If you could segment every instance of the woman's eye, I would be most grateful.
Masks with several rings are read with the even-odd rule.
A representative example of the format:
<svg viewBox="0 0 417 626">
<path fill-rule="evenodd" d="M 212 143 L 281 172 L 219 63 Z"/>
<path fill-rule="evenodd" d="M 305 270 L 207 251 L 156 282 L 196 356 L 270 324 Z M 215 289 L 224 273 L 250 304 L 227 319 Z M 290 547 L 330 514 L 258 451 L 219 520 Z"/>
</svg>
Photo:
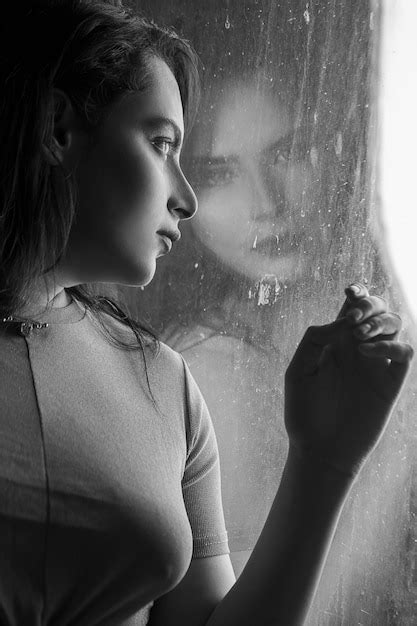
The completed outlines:
<svg viewBox="0 0 417 626">
<path fill-rule="evenodd" d="M 164 156 L 168 156 L 173 149 L 174 143 L 175 142 L 171 139 L 166 137 L 157 137 L 157 138 L 153 140 L 153 143 L 156 147 Z"/>
<path fill-rule="evenodd" d="M 225 165 L 215 166 L 209 167 L 206 173 L 206 182 L 207 186 L 214 187 L 221 187 L 232 183 L 239 175 L 236 167 Z"/>
<path fill-rule="evenodd" d="M 290 157 L 291 151 L 287 148 L 283 149 L 280 149 L 276 150 L 274 155 L 273 162 L 275 164 L 283 163 L 287 163 L 290 161 Z"/>
<path fill-rule="evenodd" d="M 227 163 L 214 163 L 209 160 L 202 163 L 204 164 L 194 163 L 191 167 L 190 176 L 190 180 L 195 188 L 201 189 L 204 188 L 214 188 L 223 187 L 233 183 L 241 174 L 240 170 L 237 164 Z"/>
<path fill-rule="evenodd" d="M 289 142 L 273 149 L 269 162 L 272 166 L 287 165 L 298 163 L 304 161 L 308 156 L 309 152 L 306 143 L 302 141 L 293 142 Z"/>
</svg>

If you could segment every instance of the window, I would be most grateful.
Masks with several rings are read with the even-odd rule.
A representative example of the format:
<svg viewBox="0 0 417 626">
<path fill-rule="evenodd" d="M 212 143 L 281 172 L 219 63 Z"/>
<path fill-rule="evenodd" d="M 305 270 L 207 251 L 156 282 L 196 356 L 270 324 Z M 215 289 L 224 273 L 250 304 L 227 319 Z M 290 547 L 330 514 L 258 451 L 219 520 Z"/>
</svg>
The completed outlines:
<svg viewBox="0 0 417 626">
<path fill-rule="evenodd" d="M 203 63 L 203 97 L 196 124 L 183 149 L 183 167 L 199 198 L 199 211 L 194 219 L 182 225 L 183 236 L 172 255 L 159 261 L 155 280 L 143 291 L 129 290 L 128 297 L 132 311 L 147 312 L 163 339 L 184 356 L 205 397 L 213 419 L 219 444 L 224 508 L 234 566 L 239 575 L 262 528 L 279 483 L 286 456 L 287 440 L 283 422 L 283 385 L 285 368 L 307 326 L 332 321 L 343 303 L 343 288 L 354 280 L 366 283 L 371 292 L 382 294 L 405 316 L 405 341 L 413 331 L 400 290 L 382 254 L 377 225 L 377 78 L 381 9 L 380 2 L 337 2 L 333 0 L 227 0 L 197 3 L 192 0 L 141 0 L 136 6 L 160 23 L 173 26 L 194 43 Z M 307 624 L 333 626 L 411 624 L 417 611 L 417 529 L 415 391 L 417 382 L 414 375 L 396 409 L 383 438 L 354 485 L 342 515 Z"/>
</svg>

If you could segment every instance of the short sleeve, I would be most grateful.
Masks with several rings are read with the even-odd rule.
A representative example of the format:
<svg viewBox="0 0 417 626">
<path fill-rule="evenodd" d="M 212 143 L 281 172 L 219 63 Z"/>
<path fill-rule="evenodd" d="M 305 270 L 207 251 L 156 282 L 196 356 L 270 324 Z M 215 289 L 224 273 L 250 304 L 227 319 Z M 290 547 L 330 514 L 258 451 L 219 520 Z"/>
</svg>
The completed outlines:
<svg viewBox="0 0 417 626">
<path fill-rule="evenodd" d="M 228 539 L 225 524 L 221 494 L 221 483 L 218 447 L 213 425 L 207 406 L 201 393 L 184 360 L 182 358 L 185 375 L 185 388 L 187 421 L 186 425 L 187 443 L 187 455 L 182 482 L 182 488 L 184 501 L 193 536 L 193 550 L 192 559 L 229 553 Z"/>
</svg>

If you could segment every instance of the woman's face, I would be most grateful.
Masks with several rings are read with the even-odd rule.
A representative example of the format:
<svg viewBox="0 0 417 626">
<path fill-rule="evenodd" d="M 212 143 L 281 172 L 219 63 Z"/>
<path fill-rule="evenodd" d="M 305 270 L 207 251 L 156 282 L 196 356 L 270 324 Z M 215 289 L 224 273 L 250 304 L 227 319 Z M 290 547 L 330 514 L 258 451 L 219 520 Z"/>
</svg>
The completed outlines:
<svg viewBox="0 0 417 626">
<path fill-rule="evenodd" d="M 288 158 L 292 145 L 294 130 L 288 111 L 267 93 L 262 93 L 249 85 L 237 84 L 227 92 L 219 107 L 212 131 L 212 145 L 208 150 L 201 147 L 208 143 L 202 132 L 197 129 L 193 166 L 198 182 L 199 211 L 191 225 L 193 232 L 203 244 L 229 268 L 255 282 L 270 273 L 283 282 L 297 279 L 306 271 L 308 260 L 307 250 L 312 247 L 313 238 L 309 226 L 310 217 L 306 211 L 309 188 L 312 184 L 312 170 L 310 161 L 306 159 L 306 152 L 295 148 L 292 159 Z"/>
<path fill-rule="evenodd" d="M 131 285 L 146 285 L 155 273 L 156 259 L 169 251 L 173 239 L 178 238 L 178 222 L 193 215 L 197 207 L 195 195 L 180 169 L 179 157 L 183 134 L 183 111 L 178 85 L 168 66 L 158 58 L 154 58 L 151 62 L 152 83 L 146 92 L 129 94 L 111 106 L 109 114 L 94 132 L 92 140 L 81 153 L 75 172 L 78 196 L 76 221 L 72 228 L 66 254 L 59 267 L 65 278 L 65 286 L 82 282 L 112 282 Z"/>
</svg>

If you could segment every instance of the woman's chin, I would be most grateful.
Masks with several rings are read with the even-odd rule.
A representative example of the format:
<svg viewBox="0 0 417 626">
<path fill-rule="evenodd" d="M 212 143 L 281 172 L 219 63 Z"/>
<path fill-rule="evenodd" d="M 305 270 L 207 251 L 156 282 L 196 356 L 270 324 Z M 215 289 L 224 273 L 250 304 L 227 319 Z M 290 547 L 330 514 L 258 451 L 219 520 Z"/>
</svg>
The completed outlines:
<svg viewBox="0 0 417 626">
<path fill-rule="evenodd" d="M 273 276 L 281 283 L 285 284 L 293 283 L 302 279 L 306 272 L 307 268 L 306 258 L 300 257 L 299 253 L 284 256 L 277 258 L 262 257 L 261 255 L 253 255 L 241 260 L 243 262 L 233 263 L 227 263 L 231 268 L 249 282 L 256 283 L 263 281 Z"/>
<path fill-rule="evenodd" d="M 139 267 L 136 265 L 125 271 L 121 274 L 119 279 L 111 282 L 116 282 L 123 285 L 134 287 L 144 287 L 150 283 L 154 277 L 156 269 L 156 263 L 154 262 L 146 266 Z"/>
</svg>

